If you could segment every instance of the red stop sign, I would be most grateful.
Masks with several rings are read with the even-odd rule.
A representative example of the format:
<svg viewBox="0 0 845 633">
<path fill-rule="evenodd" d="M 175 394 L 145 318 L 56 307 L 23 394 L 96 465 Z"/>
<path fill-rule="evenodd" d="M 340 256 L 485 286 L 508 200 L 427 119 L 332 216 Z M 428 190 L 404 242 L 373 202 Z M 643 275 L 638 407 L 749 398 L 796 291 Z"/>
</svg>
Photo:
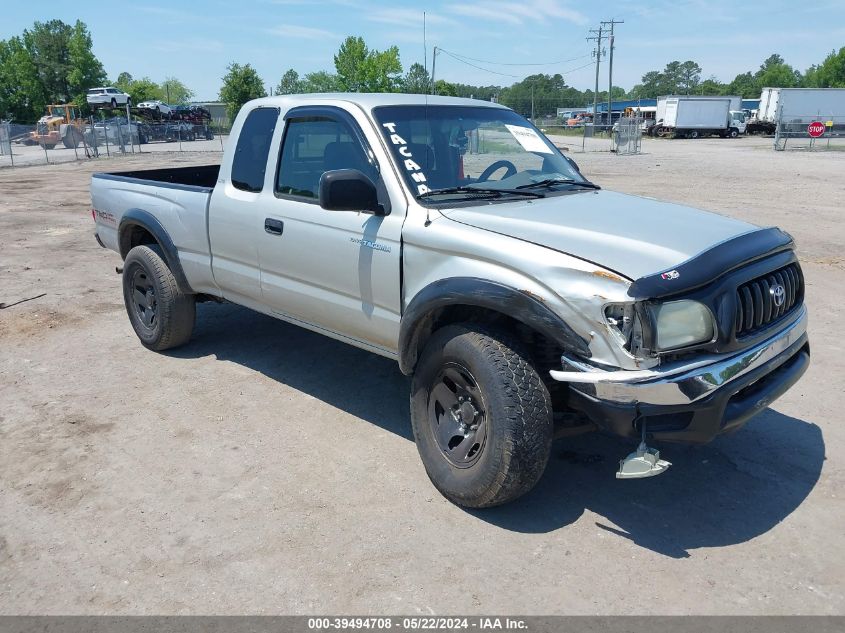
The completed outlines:
<svg viewBox="0 0 845 633">
<path fill-rule="evenodd" d="M 807 129 L 809 136 L 813 138 L 817 138 L 823 136 L 825 131 L 825 127 L 823 123 L 818 121 L 814 121 L 808 125 Z"/>
</svg>

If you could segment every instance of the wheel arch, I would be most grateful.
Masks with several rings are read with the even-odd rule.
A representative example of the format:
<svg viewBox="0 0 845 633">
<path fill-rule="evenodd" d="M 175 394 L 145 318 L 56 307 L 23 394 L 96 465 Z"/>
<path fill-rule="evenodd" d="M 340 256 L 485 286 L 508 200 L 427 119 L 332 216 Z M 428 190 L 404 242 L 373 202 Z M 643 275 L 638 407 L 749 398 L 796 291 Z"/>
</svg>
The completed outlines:
<svg viewBox="0 0 845 633">
<path fill-rule="evenodd" d="M 441 327 L 448 324 L 467 320 L 504 321 L 519 326 L 525 335 L 532 333 L 544 340 L 551 341 L 561 349 L 573 352 L 583 356 L 589 354 L 588 342 L 580 336 L 558 315 L 545 304 L 542 299 L 526 290 L 519 290 L 494 281 L 470 277 L 454 277 L 433 282 L 418 292 L 410 302 L 401 319 L 399 338 L 399 363 L 401 371 L 408 376 L 413 372 L 423 347 L 430 336 Z"/>
<path fill-rule="evenodd" d="M 125 259 L 130 250 L 135 246 L 147 244 L 157 244 L 161 249 L 165 260 L 175 278 L 180 291 L 187 294 L 194 294 L 182 267 L 176 246 L 162 225 L 152 214 L 142 209 L 129 209 L 121 218 L 118 229 L 118 242 L 121 258 Z"/>
</svg>

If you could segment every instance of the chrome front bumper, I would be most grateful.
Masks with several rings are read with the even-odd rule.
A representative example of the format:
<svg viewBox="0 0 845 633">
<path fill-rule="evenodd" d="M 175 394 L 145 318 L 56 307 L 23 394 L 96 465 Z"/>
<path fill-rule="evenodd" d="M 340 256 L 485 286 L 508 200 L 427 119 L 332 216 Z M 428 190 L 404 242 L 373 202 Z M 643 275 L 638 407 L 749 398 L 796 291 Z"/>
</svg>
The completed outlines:
<svg viewBox="0 0 845 633">
<path fill-rule="evenodd" d="M 556 380 L 569 383 L 578 391 L 582 391 L 597 400 L 616 405 L 636 404 L 666 406 L 690 405 L 707 398 L 730 383 L 738 381 L 773 361 L 779 356 L 800 347 L 800 341 L 806 343 L 807 311 L 802 305 L 800 316 L 787 327 L 770 339 L 739 354 L 726 358 L 716 355 L 699 358 L 694 362 L 671 363 L 652 370 L 624 370 L 606 371 L 563 355 L 562 362 L 566 370 L 553 370 L 549 373 Z"/>
</svg>

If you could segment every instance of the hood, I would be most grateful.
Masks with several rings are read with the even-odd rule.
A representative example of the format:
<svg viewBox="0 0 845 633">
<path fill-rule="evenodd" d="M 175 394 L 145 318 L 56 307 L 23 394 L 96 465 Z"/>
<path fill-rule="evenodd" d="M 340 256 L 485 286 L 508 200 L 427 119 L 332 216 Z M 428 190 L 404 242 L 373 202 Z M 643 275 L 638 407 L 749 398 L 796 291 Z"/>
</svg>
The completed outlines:
<svg viewBox="0 0 845 633">
<path fill-rule="evenodd" d="M 451 220 L 537 244 L 598 264 L 633 280 L 672 268 L 719 243 L 756 229 L 755 225 L 693 208 L 641 197 L 600 190 L 552 196 L 546 198 L 442 210 L 443 215 Z"/>
</svg>

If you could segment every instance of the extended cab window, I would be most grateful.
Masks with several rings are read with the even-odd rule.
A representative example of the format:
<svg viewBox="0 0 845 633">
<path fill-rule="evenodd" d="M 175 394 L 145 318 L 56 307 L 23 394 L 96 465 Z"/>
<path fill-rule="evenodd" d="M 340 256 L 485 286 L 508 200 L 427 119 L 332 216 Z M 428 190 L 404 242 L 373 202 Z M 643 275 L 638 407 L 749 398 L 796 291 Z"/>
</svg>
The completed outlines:
<svg viewBox="0 0 845 633">
<path fill-rule="evenodd" d="M 280 111 L 278 108 L 256 108 L 247 116 L 239 135 L 232 166 L 231 181 L 236 188 L 251 192 L 260 192 L 263 187 L 270 146 L 273 135 Z"/>
<path fill-rule="evenodd" d="M 276 185 L 276 193 L 313 199 L 317 199 L 320 178 L 324 172 L 339 169 L 357 169 L 376 182 L 379 171 L 356 135 L 346 122 L 321 116 L 289 120 L 284 138 Z"/>
</svg>

